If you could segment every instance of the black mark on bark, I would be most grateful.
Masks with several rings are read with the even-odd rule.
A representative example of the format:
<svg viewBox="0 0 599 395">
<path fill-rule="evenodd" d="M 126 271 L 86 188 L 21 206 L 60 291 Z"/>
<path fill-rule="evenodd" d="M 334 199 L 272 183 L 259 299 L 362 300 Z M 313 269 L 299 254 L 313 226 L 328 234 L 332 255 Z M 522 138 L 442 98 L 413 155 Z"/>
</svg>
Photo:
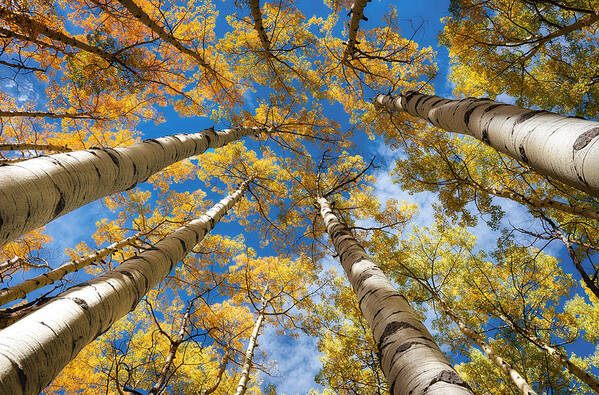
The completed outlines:
<svg viewBox="0 0 599 395">
<path fill-rule="evenodd" d="M 81 307 L 84 311 L 89 312 L 89 306 L 86 301 L 82 299 L 77 297 L 72 297 L 74 298 L 68 298 L 71 300 Z"/>
<path fill-rule="evenodd" d="M 469 124 L 471 116 L 474 111 L 477 107 L 478 106 L 472 106 L 469 110 L 468 109 L 464 115 L 464 122 L 467 128 L 468 126 L 469 128 Z"/>
<path fill-rule="evenodd" d="M 489 129 L 485 128 L 482 130 L 482 134 L 481 139 L 485 144 L 490 145 L 490 140 L 488 134 L 488 130 Z"/>
<path fill-rule="evenodd" d="M 394 321 L 388 324 L 387 324 L 378 342 L 378 347 L 380 352 L 382 352 L 382 348 L 384 348 L 384 343 L 387 338 L 392 335 L 399 330 L 407 328 L 411 328 L 419 331 L 419 329 L 410 324 L 406 322 Z"/>
<path fill-rule="evenodd" d="M 472 390 L 468 384 L 463 380 L 459 376 L 455 371 L 451 370 L 442 371 L 434 377 L 425 389 L 423 389 L 422 393 L 426 393 L 429 388 L 438 382 L 444 382 L 452 384 L 466 388 Z"/>
<path fill-rule="evenodd" d="M 65 201 L 63 193 L 60 189 L 57 189 L 59 194 L 59 200 L 54 210 L 54 217 L 58 217 L 64 209 L 65 207 Z"/>
<path fill-rule="evenodd" d="M 519 151 L 521 158 L 523 162 L 528 164 L 529 161 L 525 151 L 525 149 L 523 145 L 520 145 L 518 149 L 519 149 Z"/>
<path fill-rule="evenodd" d="M 118 167 L 120 167 L 120 163 L 119 160 L 118 155 L 115 154 L 112 149 L 105 148 L 104 151 L 111 159 L 114 164 Z"/>
<path fill-rule="evenodd" d="M 599 136 L 599 127 L 595 127 L 584 132 L 578 137 L 574 143 L 573 147 L 574 151 L 577 151 L 582 149 L 586 147 L 595 137 Z"/>
<path fill-rule="evenodd" d="M 542 110 L 532 110 L 519 116 L 516 120 L 513 125 L 515 126 L 526 121 L 531 118 L 538 114 L 546 112 Z"/>
</svg>

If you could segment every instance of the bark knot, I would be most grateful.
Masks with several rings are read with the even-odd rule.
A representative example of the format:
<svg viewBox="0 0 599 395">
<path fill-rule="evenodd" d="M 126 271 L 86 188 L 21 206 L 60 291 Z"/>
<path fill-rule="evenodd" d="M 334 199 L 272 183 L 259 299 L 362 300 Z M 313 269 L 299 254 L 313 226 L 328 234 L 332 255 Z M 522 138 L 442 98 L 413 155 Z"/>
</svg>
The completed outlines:
<svg viewBox="0 0 599 395">
<path fill-rule="evenodd" d="M 586 147 L 595 137 L 599 136 L 599 127 L 595 127 L 584 132 L 575 140 L 573 147 L 574 151 L 577 151 L 582 149 Z"/>
</svg>

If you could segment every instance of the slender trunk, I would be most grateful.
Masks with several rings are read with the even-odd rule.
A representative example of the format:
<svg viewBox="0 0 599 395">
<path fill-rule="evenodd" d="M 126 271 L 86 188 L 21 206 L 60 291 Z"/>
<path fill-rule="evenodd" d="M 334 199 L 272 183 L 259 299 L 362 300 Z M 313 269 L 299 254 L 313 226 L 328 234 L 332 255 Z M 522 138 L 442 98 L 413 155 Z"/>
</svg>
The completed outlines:
<svg viewBox="0 0 599 395">
<path fill-rule="evenodd" d="M 450 132 L 467 134 L 478 139 L 499 151 L 528 165 L 540 173 L 557 179 L 599 198 L 599 137 L 599 123 L 587 120 L 559 115 L 551 112 L 530 110 L 486 99 L 467 98 L 462 100 L 451 100 L 415 92 L 411 92 L 396 98 L 390 95 L 378 94 L 373 101 L 376 107 L 384 107 L 391 111 L 403 111 L 426 120 L 437 126 Z"/>
<path fill-rule="evenodd" d="M 521 45 L 527 44 L 532 45 L 534 44 L 534 47 L 530 50 L 529 50 L 524 59 L 525 61 L 531 58 L 538 50 L 542 48 L 543 44 L 556 38 L 558 38 L 591 25 L 599 20 L 599 14 L 589 14 L 581 18 L 569 25 L 563 27 L 551 33 L 544 36 L 535 38 L 522 43 Z"/>
<path fill-rule="evenodd" d="M 490 360 L 506 374 L 523 395 L 535 395 L 537 394 L 531 387 L 525 379 L 520 375 L 518 371 L 513 368 L 511 364 L 495 353 L 485 340 L 475 332 L 466 326 L 462 320 L 454 314 L 446 311 L 446 313 L 456 324 L 460 329 L 463 334 L 471 339 L 483 350 Z"/>
<path fill-rule="evenodd" d="M 498 317 L 506 323 L 511 329 L 520 334 L 525 338 L 534 344 L 543 351 L 556 362 L 565 368 L 573 375 L 589 386 L 595 393 L 599 393 L 599 381 L 594 377 L 569 360 L 565 354 L 560 350 L 547 344 L 541 339 L 535 335 L 530 333 L 520 326 L 516 324 L 510 319 L 501 313 Z"/>
<path fill-rule="evenodd" d="M 249 339 L 248 344 L 246 350 L 245 357 L 240 379 L 237 386 L 236 390 L 235 395 L 244 395 L 246 391 L 249 380 L 249 376 L 253 360 L 254 351 L 256 346 L 256 342 L 264 319 L 264 313 L 262 309 L 259 313 L 254 325 L 252 333 Z"/>
<path fill-rule="evenodd" d="M 15 68 L 19 71 L 22 70 L 26 70 L 29 72 L 36 72 L 34 71 L 41 72 L 46 72 L 47 70 L 35 67 L 33 67 L 27 66 L 21 63 L 15 63 L 7 62 L 3 60 L 0 60 L 0 64 L 4 65 L 5 66 Z"/>
<path fill-rule="evenodd" d="M 0 306 L 20 298 L 25 298 L 30 292 L 51 284 L 63 278 L 68 274 L 90 265 L 106 257 L 128 245 L 138 240 L 143 235 L 139 233 L 117 242 L 84 257 L 73 260 L 57 268 L 33 278 L 26 280 L 21 283 L 9 288 L 0 289 Z"/>
<path fill-rule="evenodd" d="M 371 259 L 363 248 L 353 237 L 350 231 L 335 215 L 331 210 L 329 202 L 321 197 L 317 199 L 320 208 L 320 213 L 342 265 L 359 301 L 360 310 L 372 329 L 374 339 L 378 347 L 381 366 L 390 386 L 390 391 L 393 395 L 418 393 L 439 394 L 471 394 L 470 386 L 461 379 L 443 354 L 426 328 L 413 312 L 404 296 L 398 293 L 382 271 Z"/>
<path fill-rule="evenodd" d="M 89 113 L 57 113 L 51 112 L 29 111 L 0 111 L 0 117 L 23 117 L 40 118 L 63 119 L 106 119 L 98 115 L 93 115 Z"/>
<path fill-rule="evenodd" d="M 214 226 L 242 197 L 251 179 L 243 182 L 235 192 L 223 199 L 203 215 L 165 237 L 153 247 L 127 260 L 116 269 L 70 289 L 50 301 L 39 309 L 0 332 L 0 393 L 7 394 L 37 393 L 50 383 L 65 365 L 86 345 L 110 328 L 115 321 L 132 311 L 143 297 L 170 273 L 173 268 L 195 247 Z"/>
<path fill-rule="evenodd" d="M 12 144 L 0 144 L 0 151 L 37 150 L 43 151 L 64 152 L 70 152 L 72 151 L 69 147 L 52 144 L 46 144 L 24 143 L 16 143 Z"/>
<path fill-rule="evenodd" d="M 185 334 L 187 323 L 189 319 L 194 302 L 197 298 L 197 297 L 190 301 L 183 318 L 179 331 L 174 339 L 169 338 L 170 342 L 169 352 L 156 382 L 149 391 L 147 395 L 152 395 L 159 394 L 167 383 L 167 377 L 171 366 L 175 359 L 178 348 L 185 340 Z"/>
<path fill-rule="evenodd" d="M 462 319 L 442 300 L 439 295 L 433 292 L 430 288 L 425 286 L 425 287 L 438 303 L 441 308 L 446 315 L 451 318 L 465 336 L 469 338 L 477 344 L 485 353 L 489 359 L 507 375 L 523 395 L 537 395 L 537 394 L 528 383 L 511 364 L 495 353 L 488 343 L 477 333 L 468 327 Z"/>
<path fill-rule="evenodd" d="M 496 196 L 510 199 L 523 204 L 532 206 L 536 208 L 555 209 L 573 215 L 578 215 L 595 220 L 599 220 L 599 210 L 594 209 L 587 207 L 574 205 L 550 199 L 539 199 L 530 197 L 526 197 L 516 193 L 509 191 L 483 187 L 476 184 L 469 184 L 482 191 Z"/>
<path fill-rule="evenodd" d="M 173 135 L 155 139 L 151 139 L 123 148 L 99 148 L 41 157 L 6 166 L 0 167 L 0 246 L 79 207 L 103 197 L 135 187 L 138 183 L 146 181 L 150 176 L 170 165 L 185 158 L 203 153 L 206 149 L 220 147 L 246 136 L 256 134 L 262 130 L 257 128 L 235 128 L 216 132 L 211 128 L 198 133 Z"/>
<path fill-rule="evenodd" d="M 55 30 L 36 20 L 24 14 L 16 13 L 5 7 L 0 6 L 0 18 L 16 25 L 26 32 L 33 32 L 29 35 L 22 35 L 15 32 L 14 36 L 32 42 L 40 43 L 36 38 L 36 34 L 41 34 L 51 39 L 72 47 L 77 48 L 86 52 L 92 53 L 102 58 L 111 64 L 116 63 L 132 71 L 131 68 L 115 55 L 105 51 L 98 47 L 86 43 L 57 30 Z"/>
<path fill-rule="evenodd" d="M 258 35 L 261 44 L 263 48 L 267 53 L 270 49 L 270 42 L 266 34 L 263 24 L 262 15 L 260 7 L 260 0 L 249 0 L 249 4 L 253 19 L 254 23 L 254 27 Z"/>
<path fill-rule="evenodd" d="M 208 395 L 216 391 L 218 388 L 222 380 L 222 378 L 229 360 L 230 355 L 230 351 L 227 349 L 225 353 L 219 370 L 215 381 L 212 387 L 209 388 L 201 391 L 201 395 Z"/>
<path fill-rule="evenodd" d="M 357 34 L 359 27 L 360 20 L 362 20 L 364 16 L 364 10 L 366 3 L 371 0 L 353 0 L 351 7 L 351 18 L 348 29 L 348 41 L 342 56 L 342 63 L 344 64 L 349 63 L 348 58 L 353 56 L 354 49 L 357 43 Z"/>
<path fill-rule="evenodd" d="M 193 58 L 204 68 L 214 74 L 216 74 L 215 70 L 211 67 L 199 53 L 186 47 L 172 34 L 168 32 L 148 15 L 145 11 L 132 0 L 118 0 L 136 19 L 149 28 L 163 40 L 175 47 L 180 52 Z"/>
</svg>

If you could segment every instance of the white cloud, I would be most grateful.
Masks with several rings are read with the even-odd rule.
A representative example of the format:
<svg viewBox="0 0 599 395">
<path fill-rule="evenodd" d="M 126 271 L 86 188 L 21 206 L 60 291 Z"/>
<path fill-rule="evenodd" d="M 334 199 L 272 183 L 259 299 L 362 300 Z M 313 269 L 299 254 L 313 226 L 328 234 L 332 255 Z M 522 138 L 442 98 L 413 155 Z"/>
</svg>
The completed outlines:
<svg viewBox="0 0 599 395">
<path fill-rule="evenodd" d="M 272 327 L 267 327 L 259 339 L 259 348 L 267 354 L 269 361 L 273 361 L 275 367 L 270 377 L 263 373 L 261 375 L 261 379 L 264 386 L 271 384 L 275 385 L 278 394 L 290 395 L 307 393 L 310 388 L 321 388 L 314 382 L 314 378 L 322 366 L 319 358 L 320 354 L 317 349 L 317 339 L 300 332 L 299 336 L 297 339 L 282 335 L 277 335 L 275 331 Z"/>
<path fill-rule="evenodd" d="M 27 103 L 31 103 L 35 105 L 40 98 L 40 92 L 38 92 L 32 82 L 24 78 L 20 78 L 18 82 L 12 79 L 4 80 L 0 82 L 0 87 L 3 92 L 14 98 L 17 104 L 21 105 Z"/>
<path fill-rule="evenodd" d="M 511 104 L 515 104 L 516 100 L 514 97 L 504 93 L 501 93 L 503 94 L 498 95 L 495 100 L 499 102 Z"/>
</svg>

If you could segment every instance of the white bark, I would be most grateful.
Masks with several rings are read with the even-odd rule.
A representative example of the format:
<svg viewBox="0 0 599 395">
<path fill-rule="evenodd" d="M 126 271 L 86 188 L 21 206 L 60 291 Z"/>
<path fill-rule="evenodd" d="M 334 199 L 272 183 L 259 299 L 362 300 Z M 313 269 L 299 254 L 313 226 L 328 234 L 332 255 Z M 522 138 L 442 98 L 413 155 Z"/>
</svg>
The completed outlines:
<svg viewBox="0 0 599 395">
<path fill-rule="evenodd" d="M 565 368 L 573 375 L 589 386 L 595 393 L 599 393 L 599 381 L 593 376 L 582 369 L 567 358 L 563 351 L 551 346 L 535 335 L 530 333 L 523 328 L 514 324 L 511 319 L 501 314 L 498 317 L 511 327 L 512 330 L 519 333 L 542 350 L 556 362 L 560 364 Z"/>
<path fill-rule="evenodd" d="M 140 6 L 136 4 L 134 0 L 118 0 L 131 14 L 143 24 L 149 28 L 163 40 L 169 43 L 182 53 L 192 57 L 204 68 L 214 74 L 216 74 L 215 70 L 211 67 L 199 53 L 186 47 L 172 34 L 168 32 L 148 15 Z"/>
<path fill-rule="evenodd" d="M 153 247 L 127 260 L 114 270 L 70 289 L 50 301 L 39 309 L 0 332 L 0 394 L 34 394 L 43 389 L 82 348 L 107 330 L 117 320 L 133 310 L 146 293 L 156 286 L 199 242 L 243 195 L 250 180 L 242 183 L 236 191 L 219 202 L 203 215 L 165 237 Z"/>
<path fill-rule="evenodd" d="M 254 352 L 256 346 L 256 342 L 264 319 L 264 314 L 261 310 L 255 322 L 251 336 L 250 336 L 246 350 L 243 367 L 242 368 L 241 376 L 236 389 L 235 395 L 244 395 L 247 389 L 247 385 L 249 381 L 249 376 L 253 360 Z"/>
<path fill-rule="evenodd" d="M 599 198 L 599 128 L 599 123 L 583 119 L 564 116 L 544 111 L 535 111 L 486 99 L 467 98 L 462 100 L 451 100 L 413 92 L 397 97 L 380 94 L 375 97 L 374 104 L 378 107 L 384 107 L 391 111 L 404 111 L 414 116 L 422 118 L 447 131 L 471 135 L 499 151 L 525 163 L 540 173 L 560 180 L 565 183 Z"/>
<path fill-rule="evenodd" d="M 328 201 L 321 197 L 318 201 L 320 212 L 330 237 L 351 285 L 356 293 L 361 311 L 373 331 L 373 336 L 378 347 L 381 366 L 390 386 L 390 391 L 393 395 L 404 394 L 472 394 L 468 385 L 460 378 L 434 341 L 431 335 L 412 310 L 404 296 L 398 293 L 382 271 L 371 259 L 360 244 L 354 239 L 349 230 L 332 212 Z"/>
<path fill-rule="evenodd" d="M 24 143 L 16 143 L 12 144 L 6 143 L 8 144 L 0 144 L 0 151 L 32 150 L 51 151 L 56 152 L 70 152 L 72 151 L 69 147 L 65 146 L 61 146 L 53 144 L 46 144 Z"/>
<path fill-rule="evenodd" d="M 522 204 L 529 205 L 535 208 L 545 208 L 558 210 L 569 214 L 578 215 L 595 220 L 599 220 L 599 210 L 594 209 L 580 205 L 573 205 L 555 200 L 547 199 L 539 199 L 532 197 L 522 195 L 509 191 L 483 187 L 470 182 L 473 187 L 485 192 L 499 197 L 506 198 L 516 201 Z"/>
<path fill-rule="evenodd" d="M 144 141 L 125 148 L 102 148 L 71 152 L 36 158 L 11 165 L 0 167 L 0 246 L 79 207 L 103 197 L 135 187 L 138 183 L 146 181 L 150 176 L 170 165 L 185 158 L 203 153 L 206 149 L 220 147 L 245 136 L 257 134 L 262 129 L 254 128 L 238 128 L 215 131 L 211 128 L 198 133 L 173 135 Z"/>
<path fill-rule="evenodd" d="M 463 334 L 475 342 L 485 353 L 490 360 L 506 374 L 523 395 L 537 395 L 537 394 L 528 383 L 510 363 L 495 353 L 488 343 L 477 333 L 468 327 L 463 320 L 459 317 L 446 305 L 437 297 L 439 296 L 433 294 L 446 314 L 453 320 Z"/>
<path fill-rule="evenodd" d="M 230 353 L 229 349 L 227 349 L 224 355 L 216 378 L 214 383 L 210 388 L 200 391 L 200 395 L 208 395 L 215 392 L 218 388 L 222 380 L 223 375 L 225 371 L 230 357 Z"/>
<path fill-rule="evenodd" d="M 78 270 L 100 260 L 134 242 L 140 238 L 142 234 L 136 234 L 125 239 L 119 242 L 114 243 L 93 253 L 78 259 L 73 260 L 59 267 L 48 272 L 22 282 L 12 287 L 8 288 L 0 289 L 0 306 L 20 298 L 25 298 L 28 293 L 53 283 L 63 278 L 68 274 Z"/>
<path fill-rule="evenodd" d="M 342 63 L 349 63 L 348 59 L 353 55 L 354 49 L 357 43 L 357 33 L 359 28 L 359 24 L 364 15 L 364 10 L 366 3 L 371 0 L 354 0 L 351 6 L 352 17 L 351 17 L 348 29 L 348 41 L 342 56 Z"/>
</svg>

